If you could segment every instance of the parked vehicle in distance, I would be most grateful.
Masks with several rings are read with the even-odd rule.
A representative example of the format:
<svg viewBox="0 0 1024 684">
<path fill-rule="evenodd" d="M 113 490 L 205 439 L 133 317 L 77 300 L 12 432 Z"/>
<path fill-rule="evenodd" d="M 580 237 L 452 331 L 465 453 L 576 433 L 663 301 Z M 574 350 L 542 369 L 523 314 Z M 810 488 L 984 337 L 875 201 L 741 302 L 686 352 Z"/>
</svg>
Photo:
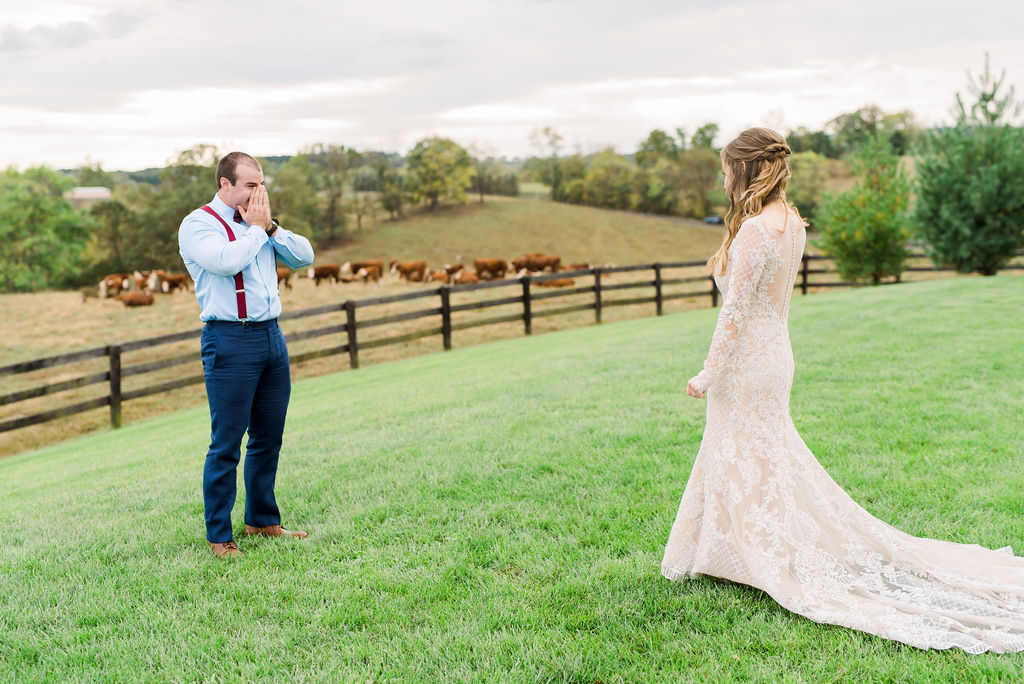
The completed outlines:
<svg viewBox="0 0 1024 684">
<path fill-rule="evenodd" d="M 716 215 L 708 215 L 703 220 L 704 223 L 713 224 L 723 224 L 725 220 L 721 217 Z"/>
</svg>

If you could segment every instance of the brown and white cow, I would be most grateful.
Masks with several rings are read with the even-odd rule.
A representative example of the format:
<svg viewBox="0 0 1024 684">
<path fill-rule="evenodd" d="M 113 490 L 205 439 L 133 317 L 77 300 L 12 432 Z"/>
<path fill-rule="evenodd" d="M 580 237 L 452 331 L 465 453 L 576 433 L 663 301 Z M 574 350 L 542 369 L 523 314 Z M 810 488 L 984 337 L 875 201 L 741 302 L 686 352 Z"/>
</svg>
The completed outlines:
<svg viewBox="0 0 1024 684">
<path fill-rule="evenodd" d="M 363 265 L 356 273 L 355 276 L 360 279 L 366 284 L 371 280 L 379 285 L 382 274 L 382 267 L 378 264 Z"/>
<path fill-rule="evenodd" d="M 474 273 L 472 273 L 467 270 L 461 270 L 454 278 L 454 284 L 462 284 L 475 283 L 479 282 L 479 277 Z"/>
<path fill-rule="evenodd" d="M 167 294 L 171 293 L 177 289 L 181 289 L 187 292 L 191 289 L 191 280 L 188 274 L 171 274 L 160 269 L 150 272 L 147 288 L 152 291 L 160 291 Z"/>
<path fill-rule="evenodd" d="M 340 274 L 341 267 L 336 264 L 325 264 L 318 266 L 311 266 L 308 272 L 308 277 L 314 280 L 317 287 L 321 280 L 330 281 L 332 278 L 336 284 L 341 281 Z"/>
<path fill-rule="evenodd" d="M 130 275 L 124 274 L 111 274 L 104 277 L 98 285 L 99 297 L 103 299 L 117 295 L 123 290 L 128 290 L 130 282 Z"/>
<path fill-rule="evenodd" d="M 402 278 L 410 282 L 422 282 L 425 278 L 427 268 L 425 260 L 411 261 L 402 262 L 394 261 L 390 262 L 390 271 L 397 274 Z"/>
<path fill-rule="evenodd" d="M 149 306 L 153 305 L 154 301 L 153 293 L 147 289 L 142 291 L 127 292 L 117 295 L 116 299 L 128 307 Z"/>
<path fill-rule="evenodd" d="M 511 268 L 508 261 L 501 259 L 474 259 L 474 267 L 478 276 L 482 279 L 499 279 L 504 278 L 506 274 Z"/>
<path fill-rule="evenodd" d="M 542 272 L 549 269 L 552 272 L 558 272 L 560 264 L 560 257 L 553 255 L 547 255 L 539 253 L 528 253 L 512 262 L 514 267 L 517 272 L 525 268 L 529 271 L 534 272 Z"/>
<path fill-rule="evenodd" d="M 437 281 L 445 283 L 449 283 L 450 279 L 449 273 L 445 269 L 440 269 L 440 270 L 428 272 L 427 281 Z"/>
<path fill-rule="evenodd" d="M 150 278 L 153 272 L 152 270 L 135 270 L 131 277 L 131 288 L 140 291 L 146 289 Z"/>
<path fill-rule="evenodd" d="M 357 275 L 359 270 L 364 268 L 371 269 L 375 267 L 383 274 L 385 269 L 383 261 L 379 259 L 370 260 L 355 262 L 344 262 L 341 266 L 340 275 L 353 277 Z"/>
<path fill-rule="evenodd" d="M 574 284 L 574 278 L 558 278 L 560 279 L 539 280 L 534 282 L 535 285 L 541 287 L 551 287 L 555 288 L 560 287 L 568 287 Z"/>
<path fill-rule="evenodd" d="M 290 282 L 291 270 L 289 267 L 276 267 L 277 280 L 279 289 L 283 281 L 284 286 L 291 290 L 292 286 Z"/>
</svg>

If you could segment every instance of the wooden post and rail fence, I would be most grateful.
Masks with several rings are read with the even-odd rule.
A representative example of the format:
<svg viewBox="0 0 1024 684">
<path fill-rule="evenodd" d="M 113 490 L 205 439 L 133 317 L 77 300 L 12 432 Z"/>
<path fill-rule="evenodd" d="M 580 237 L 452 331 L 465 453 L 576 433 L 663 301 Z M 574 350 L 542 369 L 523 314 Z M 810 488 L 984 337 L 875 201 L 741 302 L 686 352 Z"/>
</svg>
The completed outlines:
<svg viewBox="0 0 1024 684">
<path fill-rule="evenodd" d="M 351 369 L 359 368 L 359 350 L 401 343 L 424 337 L 440 335 L 444 351 L 452 348 L 452 331 L 496 324 L 521 321 L 526 335 L 532 334 L 534 318 L 593 310 L 595 322 L 601 324 L 604 308 L 653 303 L 656 315 L 662 315 L 664 302 L 671 299 L 709 297 L 712 308 L 719 305 L 719 292 L 709 275 L 665 278 L 664 271 L 704 267 L 704 261 L 687 261 L 599 268 L 487 281 L 463 285 L 444 285 L 407 293 L 335 303 L 281 314 L 279 321 L 343 313 L 344 322 L 286 334 L 288 343 L 331 335 L 342 335 L 345 343 L 290 356 L 292 364 L 347 352 Z M 0 376 L 15 375 L 101 357 L 109 358 L 109 369 L 0 395 L 0 407 L 95 384 L 107 383 L 107 395 L 0 422 L 0 433 L 107 406 L 112 427 L 121 427 L 124 402 L 204 382 L 203 374 L 196 374 L 124 392 L 122 385 L 125 378 L 198 361 L 197 351 L 122 367 L 123 353 L 198 338 L 202 329 L 196 329 L 33 360 L 0 367 Z M 390 337 L 359 342 L 359 330 L 429 317 L 440 317 L 439 326 Z M 811 261 L 829 261 L 834 257 L 804 255 L 796 288 L 806 295 L 810 289 L 851 286 L 857 283 L 838 281 L 811 281 L 810 276 L 835 273 L 825 268 L 811 268 Z M 437 298 L 439 306 L 361 320 L 357 312 L 395 302 Z M 452 305 L 451 293 L 510 287 L 519 290 L 516 295 Z M 519 304 L 520 312 L 452 324 L 452 313 Z M 536 292 L 533 286 L 548 280 L 591 276 L 594 284 Z M 537 311 L 532 304 L 547 299 L 592 294 L 591 302 Z M 601 276 L 651 270 L 653 279 L 611 284 L 604 283 Z M 612 291 L 653 287 L 653 294 L 625 299 L 608 299 L 605 295 Z M 703 283 L 707 290 L 665 293 L 665 286 Z M 953 268 L 910 266 L 905 271 L 949 271 Z M 1024 264 L 1011 263 L 1002 270 L 1024 270 Z M 924 258 L 923 254 L 911 254 L 909 258 Z"/>
</svg>

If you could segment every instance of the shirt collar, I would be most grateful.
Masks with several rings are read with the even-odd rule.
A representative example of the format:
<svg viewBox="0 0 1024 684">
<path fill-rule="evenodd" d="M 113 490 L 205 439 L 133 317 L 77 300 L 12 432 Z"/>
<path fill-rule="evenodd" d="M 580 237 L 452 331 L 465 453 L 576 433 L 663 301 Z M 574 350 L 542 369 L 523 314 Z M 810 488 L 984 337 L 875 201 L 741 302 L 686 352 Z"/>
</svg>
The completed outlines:
<svg viewBox="0 0 1024 684">
<path fill-rule="evenodd" d="M 234 207 L 230 207 L 220 198 L 218 194 L 215 194 L 214 198 L 208 205 L 220 216 L 226 220 L 229 224 L 233 222 L 234 214 L 236 210 Z"/>
</svg>

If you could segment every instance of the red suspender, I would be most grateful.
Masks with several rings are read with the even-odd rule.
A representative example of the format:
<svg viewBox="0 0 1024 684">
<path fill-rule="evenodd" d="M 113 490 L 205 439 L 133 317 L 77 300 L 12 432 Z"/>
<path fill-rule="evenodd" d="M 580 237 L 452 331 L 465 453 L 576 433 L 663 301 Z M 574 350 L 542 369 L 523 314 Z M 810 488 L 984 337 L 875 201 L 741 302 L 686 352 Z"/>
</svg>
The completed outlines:
<svg viewBox="0 0 1024 684">
<path fill-rule="evenodd" d="M 244 291 L 244 285 L 242 273 L 240 272 L 234 275 L 234 281 L 239 321 L 247 321 L 247 312 Z M 208 205 L 205 205 L 201 208 L 218 220 L 222 224 L 226 231 L 228 236 L 229 242 L 237 240 L 228 223 L 221 217 Z"/>
</svg>

